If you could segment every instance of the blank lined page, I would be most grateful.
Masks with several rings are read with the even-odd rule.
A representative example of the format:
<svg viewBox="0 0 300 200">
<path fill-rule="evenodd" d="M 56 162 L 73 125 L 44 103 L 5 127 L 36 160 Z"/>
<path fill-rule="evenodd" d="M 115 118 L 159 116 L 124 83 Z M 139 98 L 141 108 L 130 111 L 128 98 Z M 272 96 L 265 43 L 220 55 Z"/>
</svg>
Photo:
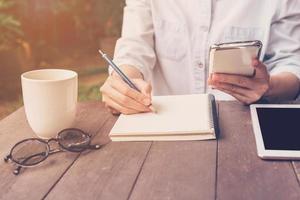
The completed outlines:
<svg viewBox="0 0 300 200">
<path fill-rule="evenodd" d="M 130 136 L 139 135 L 149 135 L 168 134 L 173 135 L 185 133 L 211 133 L 210 120 L 210 105 L 209 96 L 206 94 L 197 94 L 193 95 L 187 95 L 165 96 L 156 96 L 152 97 L 152 102 L 158 113 L 143 113 L 131 115 L 121 115 L 111 131 L 110 136 L 119 136 L 126 135 Z"/>
</svg>

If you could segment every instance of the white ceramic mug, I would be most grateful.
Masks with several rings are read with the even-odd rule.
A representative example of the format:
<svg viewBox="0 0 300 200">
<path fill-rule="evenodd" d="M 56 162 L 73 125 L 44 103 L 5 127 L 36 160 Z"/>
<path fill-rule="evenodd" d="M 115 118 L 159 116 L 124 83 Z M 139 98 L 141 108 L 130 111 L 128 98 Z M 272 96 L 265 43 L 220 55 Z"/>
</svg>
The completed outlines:
<svg viewBox="0 0 300 200">
<path fill-rule="evenodd" d="M 43 69 L 41 70 L 37 70 L 26 72 L 21 75 L 23 98 L 26 116 L 31 127 L 38 137 L 48 139 L 56 136 L 59 131 L 66 128 L 70 128 L 75 118 L 78 90 L 78 76 L 76 72 L 68 70 L 58 69 Z"/>
</svg>

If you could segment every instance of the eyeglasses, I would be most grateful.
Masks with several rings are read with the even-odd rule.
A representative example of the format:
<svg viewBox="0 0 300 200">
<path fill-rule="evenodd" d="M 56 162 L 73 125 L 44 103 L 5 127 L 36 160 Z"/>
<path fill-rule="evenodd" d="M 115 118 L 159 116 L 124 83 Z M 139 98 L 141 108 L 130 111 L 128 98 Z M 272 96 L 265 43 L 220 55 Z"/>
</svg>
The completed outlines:
<svg viewBox="0 0 300 200">
<path fill-rule="evenodd" d="M 101 146 L 97 144 L 95 145 L 91 145 L 91 136 L 79 129 L 73 128 L 68 128 L 70 129 L 65 129 L 58 133 L 56 138 L 48 139 L 50 140 L 45 140 L 37 138 L 31 138 L 23 140 L 14 145 L 11 150 L 9 154 L 4 159 L 5 162 L 11 161 L 17 165 L 17 166 L 13 172 L 16 175 L 18 175 L 22 167 L 32 167 L 37 165 L 48 158 L 48 156 L 55 153 L 67 151 L 72 152 L 81 152 L 88 149 L 100 149 Z M 50 148 L 50 142 L 54 142 L 58 143 L 59 148 L 53 149 Z"/>
</svg>

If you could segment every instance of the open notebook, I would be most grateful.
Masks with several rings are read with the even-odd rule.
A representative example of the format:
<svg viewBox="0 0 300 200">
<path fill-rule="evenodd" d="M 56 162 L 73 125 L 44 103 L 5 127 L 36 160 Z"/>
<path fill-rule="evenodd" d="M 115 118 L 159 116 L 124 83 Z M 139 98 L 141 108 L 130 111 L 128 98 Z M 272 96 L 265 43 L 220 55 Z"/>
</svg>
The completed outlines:
<svg viewBox="0 0 300 200">
<path fill-rule="evenodd" d="M 152 96 L 152 103 L 158 113 L 143 113 L 131 115 L 121 115 L 110 132 L 110 138 L 114 141 L 166 141 L 189 140 L 199 140 L 214 139 L 216 138 L 215 134 L 217 127 L 217 120 L 215 102 L 213 95 L 205 94 L 197 94 L 193 95 L 160 96 Z"/>
</svg>

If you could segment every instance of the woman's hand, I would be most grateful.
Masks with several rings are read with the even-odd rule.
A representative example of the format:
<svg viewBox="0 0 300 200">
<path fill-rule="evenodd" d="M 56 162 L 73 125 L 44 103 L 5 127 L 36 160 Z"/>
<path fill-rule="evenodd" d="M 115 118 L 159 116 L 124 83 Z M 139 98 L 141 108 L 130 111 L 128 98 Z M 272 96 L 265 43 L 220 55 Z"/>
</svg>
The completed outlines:
<svg viewBox="0 0 300 200">
<path fill-rule="evenodd" d="M 105 104 L 108 109 L 114 114 L 121 114 L 119 113 L 127 114 L 131 114 L 143 112 L 147 112 L 151 111 L 149 107 L 151 104 L 151 91 L 152 89 L 150 84 L 145 81 L 141 78 L 134 78 L 136 79 L 131 78 L 131 81 L 140 89 L 141 93 L 129 87 L 118 75 L 114 74 L 109 76 L 103 85 L 100 89 L 102 93 L 102 100 Z"/>
<path fill-rule="evenodd" d="M 247 105 L 257 101 L 264 95 L 267 93 L 270 87 L 270 76 L 265 65 L 257 59 L 253 59 L 252 65 L 255 69 L 255 75 L 252 77 L 248 77 L 239 75 L 219 74 L 214 74 L 208 78 L 208 84 L 214 88 L 229 94 L 233 96 L 238 100 Z"/>
</svg>

